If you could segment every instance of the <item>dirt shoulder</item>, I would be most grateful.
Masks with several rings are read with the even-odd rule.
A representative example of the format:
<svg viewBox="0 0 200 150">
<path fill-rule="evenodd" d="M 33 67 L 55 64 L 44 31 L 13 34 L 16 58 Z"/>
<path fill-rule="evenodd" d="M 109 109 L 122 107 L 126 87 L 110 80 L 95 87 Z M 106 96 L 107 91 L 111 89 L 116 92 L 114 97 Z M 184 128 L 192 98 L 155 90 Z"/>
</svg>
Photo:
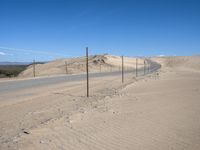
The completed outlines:
<svg viewBox="0 0 200 150">
<path fill-rule="evenodd" d="M 48 91 L 45 95 L 43 90 L 37 93 L 37 97 L 27 100 L 10 104 L 1 108 L 1 129 L 2 127 L 1 135 L 10 135 L 7 137 L 3 136 L 1 145 L 3 149 L 53 149 L 80 149 L 84 150 L 93 149 L 110 149 L 116 150 L 129 149 L 156 150 L 154 149 L 165 150 L 173 149 L 180 150 L 184 149 L 197 150 L 200 148 L 199 140 L 200 142 L 200 103 L 199 99 L 200 95 L 200 75 L 198 72 L 190 71 L 167 69 L 163 68 L 158 75 L 154 74 L 136 80 L 132 75 L 126 77 L 126 82 L 123 86 L 118 77 L 114 78 L 108 78 L 94 79 L 91 83 L 92 91 L 92 95 L 89 99 L 85 98 L 85 89 L 84 82 L 78 82 L 71 85 L 60 85 L 55 93 L 55 87 L 49 87 Z M 7 141 L 3 141 L 3 138 L 7 139 Z"/>
</svg>

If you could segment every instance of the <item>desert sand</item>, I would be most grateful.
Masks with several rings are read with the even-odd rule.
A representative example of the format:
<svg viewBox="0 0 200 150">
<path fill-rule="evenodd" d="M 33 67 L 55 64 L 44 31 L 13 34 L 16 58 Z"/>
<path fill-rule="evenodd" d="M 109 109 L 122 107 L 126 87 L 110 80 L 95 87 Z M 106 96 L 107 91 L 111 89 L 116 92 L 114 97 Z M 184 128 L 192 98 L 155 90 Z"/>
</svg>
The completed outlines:
<svg viewBox="0 0 200 150">
<path fill-rule="evenodd" d="M 50 62 L 43 64 L 36 64 L 35 67 L 36 76 L 49 76 L 61 74 L 71 74 L 84 73 L 85 71 L 85 57 L 77 57 L 79 58 L 74 58 L 60 59 Z M 96 55 L 94 56 L 89 56 L 89 71 L 92 72 L 101 72 L 120 71 L 121 67 L 122 61 L 120 56 L 106 55 Z M 135 68 L 136 58 L 126 57 L 124 57 L 124 67 L 126 70 L 130 70 Z M 20 77 L 33 77 L 33 66 L 31 65 L 24 71 L 18 76 Z M 143 59 L 138 58 L 138 68 L 143 67 L 144 61 Z"/>
<path fill-rule="evenodd" d="M 46 149 L 53 150 L 78 150 L 76 149 L 86 150 L 90 149 L 95 150 L 181 150 L 200 150 L 200 67 L 200 57 L 195 56 L 193 57 L 167 57 L 153 58 L 151 59 L 158 62 L 163 66 L 158 72 L 142 77 L 135 78 L 133 74 L 126 74 L 124 84 L 121 83 L 120 76 L 111 77 L 95 78 L 91 80 L 91 98 L 85 98 L 85 81 L 70 83 L 64 83 L 36 89 L 28 89 L 25 91 L 17 91 L 17 93 L 1 95 L 0 100 L 0 140 L 1 144 L 0 149 L 5 150 L 9 149 L 12 150 L 16 149 L 25 150 L 42 150 Z"/>
</svg>

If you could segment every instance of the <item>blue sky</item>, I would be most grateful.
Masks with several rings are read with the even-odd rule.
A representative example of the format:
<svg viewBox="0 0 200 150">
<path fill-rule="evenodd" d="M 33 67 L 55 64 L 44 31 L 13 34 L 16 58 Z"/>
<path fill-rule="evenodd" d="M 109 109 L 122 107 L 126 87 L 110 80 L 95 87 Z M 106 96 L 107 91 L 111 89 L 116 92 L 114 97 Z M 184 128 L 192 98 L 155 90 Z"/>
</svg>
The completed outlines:
<svg viewBox="0 0 200 150">
<path fill-rule="evenodd" d="M 0 0 L 0 61 L 32 61 L 33 59 L 45 61 L 63 57 L 83 56 L 85 53 L 85 47 L 88 46 L 90 50 L 90 54 L 100 54 L 107 53 L 115 55 L 138 56 L 167 55 L 191 55 L 200 54 L 200 0 Z"/>
</svg>

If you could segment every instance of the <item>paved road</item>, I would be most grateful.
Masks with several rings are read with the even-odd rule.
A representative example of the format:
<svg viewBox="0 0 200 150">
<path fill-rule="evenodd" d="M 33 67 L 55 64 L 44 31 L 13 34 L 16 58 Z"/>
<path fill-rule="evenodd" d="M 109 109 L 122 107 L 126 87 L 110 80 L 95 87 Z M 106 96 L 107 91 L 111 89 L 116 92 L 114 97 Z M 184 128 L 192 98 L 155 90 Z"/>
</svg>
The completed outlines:
<svg viewBox="0 0 200 150">
<path fill-rule="evenodd" d="M 15 91 L 31 88 L 36 88 L 38 87 L 51 85 L 65 82 L 69 82 L 85 80 L 86 79 L 86 75 L 84 74 L 81 74 L 77 75 L 65 75 L 61 76 L 45 77 L 32 79 L 24 80 L 17 80 L 2 82 L 0 82 L 0 95 L 3 94 L 14 92 L 17 92 Z M 121 75 L 121 72 L 117 71 L 118 72 L 110 72 L 94 73 L 90 73 L 90 78 L 102 77 L 109 76 L 114 76 Z M 161 66 L 158 64 L 149 60 L 147 60 L 150 65 L 150 72 L 148 73 L 151 73 L 159 69 Z M 144 69 L 142 68 L 141 67 L 138 71 L 138 75 L 140 76 L 144 74 Z M 133 70 L 129 71 L 124 72 L 126 73 L 131 73 L 135 75 L 135 71 Z"/>
</svg>

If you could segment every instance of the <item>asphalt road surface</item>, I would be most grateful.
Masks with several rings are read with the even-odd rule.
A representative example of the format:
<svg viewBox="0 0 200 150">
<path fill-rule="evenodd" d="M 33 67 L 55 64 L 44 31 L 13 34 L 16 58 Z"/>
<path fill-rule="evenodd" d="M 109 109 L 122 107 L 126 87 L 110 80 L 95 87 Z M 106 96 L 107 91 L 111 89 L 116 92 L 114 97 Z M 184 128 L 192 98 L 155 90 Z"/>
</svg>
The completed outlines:
<svg viewBox="0 0 200 150">
<path fill-rule="evenodd" d="M 20 90 L 31 88 L 36 88 L 38 87 L 51 85 L 60 83 L 77 81 L 86 80 L 86 75 L 84 74 L 80 74 L 76 75 L 65 75 L 59 76 L 45 77 L 37 78 L 22 80 L 16 80 L 10 81 L 0 82 L 0 95 L 5 94 L 11 93 Z M 94 73 L 90 73 L 89 76 L 90 78 L 103 77 L 110 76 L 114 76 L 121 75 L 121 72 L 119 71 L 115 71 L 117 72 L 110 72 Z M 150 68 L 148 73 L 148 69 L 146 69 L 146 74 L 154 72 L 160 68 L 161 67 L 158 63 L 147 60 L 150 65 Z M 138 69 L 138 76 L 144 75 L 144 70 L 145 69 L 142 68 Z M 134 69 L 129 71 L 125 71 L 125 74 L 130 73 L 131 73 L 134 75 L 136 74 Z"/>
</svg>

